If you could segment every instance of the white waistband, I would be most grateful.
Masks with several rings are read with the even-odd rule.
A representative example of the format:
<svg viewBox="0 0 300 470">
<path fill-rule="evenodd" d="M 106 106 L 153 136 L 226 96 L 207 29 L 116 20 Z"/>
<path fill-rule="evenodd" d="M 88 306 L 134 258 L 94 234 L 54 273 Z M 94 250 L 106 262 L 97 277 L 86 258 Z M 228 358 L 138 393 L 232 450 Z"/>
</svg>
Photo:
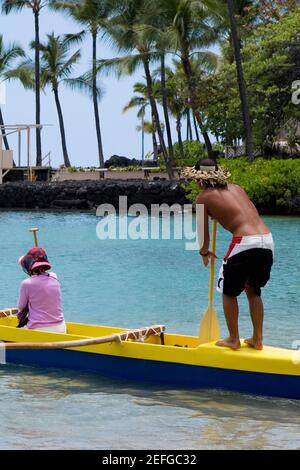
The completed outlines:
<svg viewBox="0 0 300 470">
<path fill-rule="evenodd" d="M 256 242 L 260 242 L 273 243 L 273 238 L 272 233 L 267 233 L 269 234 L 261 234 L 245 236 L 240 237 L 242 238 L 241 242 L 242 244 L 246 244 L 250 243 L 251 244 Z"/>
</svg>

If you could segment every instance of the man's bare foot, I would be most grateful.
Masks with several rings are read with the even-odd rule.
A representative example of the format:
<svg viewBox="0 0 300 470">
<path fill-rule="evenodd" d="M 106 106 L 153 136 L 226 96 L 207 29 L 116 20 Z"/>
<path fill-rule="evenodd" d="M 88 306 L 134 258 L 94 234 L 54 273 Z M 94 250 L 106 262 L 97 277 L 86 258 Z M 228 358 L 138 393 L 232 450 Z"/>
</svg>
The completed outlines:
<svg viewBox="0 0 300 470">
<path fill-rule="evenodd" d="M 221 347 L 225 347 L 233 349 L 233 350 L 237 350 L 241 348 L 241 344 L 239 340 L 232 340 L 230 337 L 224 340 L 221 340 L 216 343 L 217 346 Z"/>
<path fill-rule="evenodd" d="M 261 340 L 257 340 L 252 337 L 253 338 L 245 339 L 244 341 L 247 345 L 257 350 L 263 350 L 263 344 Z"/>
</svg>

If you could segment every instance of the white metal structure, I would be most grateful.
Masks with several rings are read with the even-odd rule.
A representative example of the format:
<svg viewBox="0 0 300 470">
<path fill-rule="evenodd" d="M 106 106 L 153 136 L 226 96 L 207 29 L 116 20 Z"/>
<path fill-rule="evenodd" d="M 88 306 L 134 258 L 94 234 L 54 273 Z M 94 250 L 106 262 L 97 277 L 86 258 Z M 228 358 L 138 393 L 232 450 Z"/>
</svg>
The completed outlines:
<svg viewBox="0 0 300 470">
<path fill-rule="evenodd" d="M 1 125 L 0 128 L 0 185 L 3 181 L 3 177 L 7 174 L 9 170 L 13 168 L 13 150 L 3 150 L 3 137 L 18 133 L 18 167 L 21 167 L 22 159 L 22 133 L 26 132 L 26 165 L 24 165 L 28 170 L 28 176 L 30 180 L 32 180 L 33 174 L 32 156 L 31 143 L 31 131 L 38 128 L 42 129 L 43 127 L 49 125 L 22 124 L 17 124 L 13 125 Z M 43 160 L 44 161 L 47 157 L 50 162 L 50 152 Z"/>
<path fill-rule="evenodd" d="M 3 150 L 2 147 L 2 136 L 0 136 L 0 142 L 1 140 L 0 149 L 0 184 L 4 183 L 3 182 L 3 178 L 13 167 L 13 151 L 11 150 Z"/>
</svg>

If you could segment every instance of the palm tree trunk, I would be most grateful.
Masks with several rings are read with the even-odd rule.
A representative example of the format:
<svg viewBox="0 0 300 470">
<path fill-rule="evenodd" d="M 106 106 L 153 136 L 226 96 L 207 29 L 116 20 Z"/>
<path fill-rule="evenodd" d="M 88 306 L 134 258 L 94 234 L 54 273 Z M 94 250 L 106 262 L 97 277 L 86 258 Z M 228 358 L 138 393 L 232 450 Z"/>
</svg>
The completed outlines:
<svg viewBox="0 0 300 470">
<path fill-rule="evenodd" d="M 152 116 L 152 129 L 153 127 L 152 134 L 153 152 L 153 157 L 154 161 L 157 161 L 158 159 L 158 145 L 156 135 L 155 126 L 155 122 L 153 114 Z"/>
<path fill-rule="evenodd" d="M 144 164 L 145 150 L 145 130 L 144 126 L 145 122 L 144 120 L 144 116 L 143 116 L 141 121 L 142 137 L 142 143 L 141 154 L 142 164 Z"/>
<path fill-rule="evenodd" d="M 155 98 L 153 92 L 153 83 L 150 71 L 149 64 L 149 59 L 145 57 L 143 60 L 143 64 L 144 66 L 147 85 L 147 90 L 151 108 L 152 114 L 155 122 L 155 126 L 158 133 L 161 149 L 165 160 L 167 172 L 170 180 L 174 179 L 173 174 L 173 169 L 171 163 L 170 165 L 169 157 L 165 143 L 162 130 L 158 111 Z"/>
<path fill-rule="evenodd" d="M 201 114 L 198 107 L 196 89 L 192 70 L 189 58 L 188 53 L 182 53 L 181 59 L 183 66 L 184 71 L 187 81 L 188 88 L 190 97 L 190 105 L 192 109 L 204 139 L 204 140 L 208 155 L 208 157 L 214 159 L 214 156 L 211 142 L 208 133 L 204 129 L 204 125 L 202 119 Z"/>
<path fill-rule="evenodd" d="M 156 135 L 155 131 L 152 131 L 152 135 L 153 151 L 153 157 L 154 161 L 157 161 L 158 159 L 158 146 L 157 142 Z"/>
<path fill-rule="evenodd" d="M 39 9 L 34 10 L 35 28 L 35 90 L 36 112 L 36 125 L 40 125 L 41 121 L 40 100 L 40 48 L 39 25 Z M 41 129 L 37 127 L 36 132 L 36 165 L 41 167 L 42 163 L 42 159 L 41 136 Z"/>
<path fill-rule="evenodd" d="M 174 159 L 174 154 L 172 138 L 168 108 L 168 102 L 166 86 L 165 65 L 165 54 L 161 54 L 161 86 L 162 102 L 164 114 L 168 142 L 168 146 L 169 160 L 171 165 L 173 165 Z"/>
<path fill-rule="evenodd" d="M 92 68 L 92 91 L 93 97 L 94 113 L 96 129 L 98 148 L 99 163 L 101 168 L 105 167 L 104 166 L 104 159 L 102 139 L 101 132 L 100 121 L 98 101 L 97 84 L 97 68 L 96 64 L 97 58 L 97 29 L 92 31 L 93 55 L 92 59 L 93 63 Z"/>
<path fill-rule="evenodd" d="M 188 107 L 186 110 L 186 141 L 190 140 L 189 139 L 189 133 L 188 118 Z"/>
<path fill-rule="evenodd" d="M 54 87 L 53 91 L 54 93 L 57 110 L 59 121 L 61 137 L 62 149 L 63 151 L 64 163 L 66 167 L 70 167 L 71 165 L 68 154 L 66 142 L 65 130 L 63 116 L 59 98 L 58 93 L 58 89 Z"/>
<path fill-rule="evenodd" d="M 246 150 L 247 156 L 251 159 L 253 159 L 253 151 L 252 128 L 249 107 L 246 84 L 244 76 L 241 53 L 239 36 L 236 19 L 235 17 L 234 2 L 233 0 L 227 0 L 229 16 L 230 20 L 231 28 L 232 40 L 234 48 L 235 57 L 237 72 L 237 77 L 240 94 L 241 104 L 243 116 L 244 125 L 246 136 Z"/>
<path fill-rule="evenodd" d="M 187 140 L 191 140 L 191 141 L 193 140 L 193 136 L 191 122 L 191 115 L 190 108 L 187 108 L 187 122 L 188 136 Z"/>
<path fill-rule="evenodd" d="M 197 126 L 197 122 L 194 113 L 193 116 L 193 120 L 196 137 L 196 139 L 199 143 L 200 142 L 200 138 Z"/>
<path fill-rule="evenodd" d="M 4 144 L 6 150 L 9 150 L 9 146 L 7 138 L 5 134 L 5 130 L 2 126 L 1 128 L 1 131 Z M 4 121 L 1 106 L 0 108 L 0 125 L 3 126 L 4 126 Z"/>
<path fill-rule="evenodd" d="M 182 139 L 181 128 L 181 114 L 179 113 L 177 114 L 176 123 L 176 128 L 178 137 L 178 141 L 180 157 L 182 159 L 184 159 L 185 155 L 183 143 Z"/>
</svg>

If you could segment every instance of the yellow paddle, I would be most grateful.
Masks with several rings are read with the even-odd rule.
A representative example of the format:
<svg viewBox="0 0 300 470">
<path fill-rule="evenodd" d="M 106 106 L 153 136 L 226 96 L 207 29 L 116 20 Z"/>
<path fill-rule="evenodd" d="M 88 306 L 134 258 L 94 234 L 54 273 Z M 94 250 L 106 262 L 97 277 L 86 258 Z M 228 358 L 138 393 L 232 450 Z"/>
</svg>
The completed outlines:
<svg viewBox="0 0 300 470">
<path fill-rule="evenodd" d="M 215 265 L 215 256 L 212 256 L 211 255 L 210 264 L 210 272 L 209 295 L 209 300 L 208 307 L 202 319 L 199 330 L 199 344 L 216 341 L 220 338 L 220 331 L 218 319 L 217 314 L 213 306 L 214 285 Z M 217 224 L 216 220 L 212 220 L 212 247 L 211 252 L 215 255 L 216 249 L 216 244 Z"/>
<path fill-rule="evenodd" d="M 40 230 L 37 228 L 34 228 L 30 229 L 30 232 L 32 232 L 34 237 L 35 247 L 38 247 L 39 246 L 38 241 L 37 232 Z"/>
</svg>

